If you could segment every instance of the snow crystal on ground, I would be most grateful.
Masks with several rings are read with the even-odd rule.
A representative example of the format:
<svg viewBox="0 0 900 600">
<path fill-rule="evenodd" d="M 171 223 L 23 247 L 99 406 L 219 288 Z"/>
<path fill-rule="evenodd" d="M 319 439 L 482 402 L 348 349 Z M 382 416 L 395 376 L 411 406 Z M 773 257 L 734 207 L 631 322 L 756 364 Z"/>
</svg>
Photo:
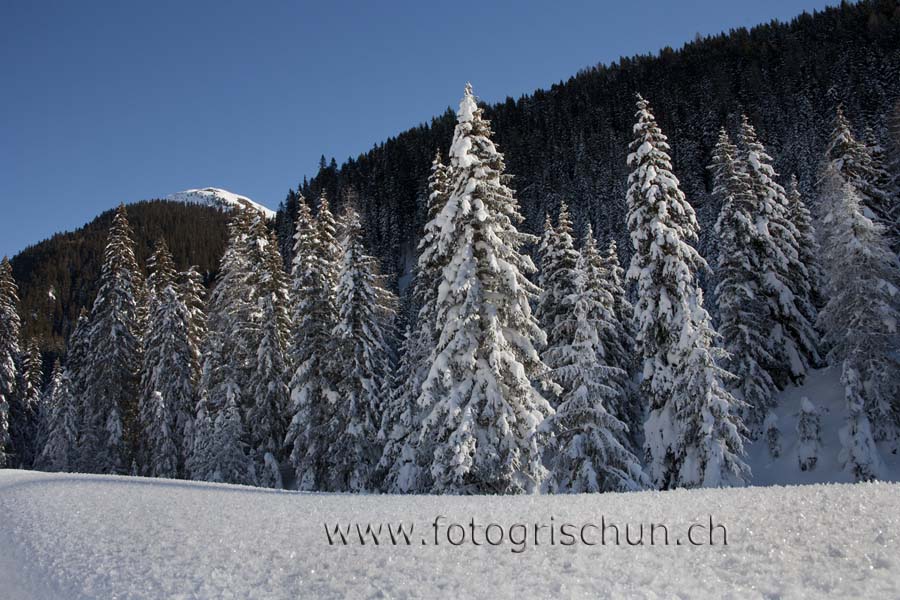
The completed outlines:
<svg viewBox="0 0 900 600">
<path fill-rule="evenodd" d="M 782 597 L 897 597 L 900 592 L 900 485 L 888 483 L 705 490 L 569 496 L 497 497 L 365 496 L 276 492 L 233 486 L 107 476 L 46 474 L 8 470 L 0 472 L 0 597 L 9 600 L 24 598 L 385 598 L 490 597 L 494 598 L 699 597 L 767 598 Z M 680 538 L 691 523 L 707 523 L 710 516 L 727 527 L 728 545 L 583 546 L 539 545 L 515 554 L 509 546 L 431 544 L 431 524 L 439 514 L 448 522 L 513 523 L 601 523 L 663 523 Z M 413 546 L 372 545 L 329 546 L 322 523 L 398 522 L 416 523 Z"/>
</svg>

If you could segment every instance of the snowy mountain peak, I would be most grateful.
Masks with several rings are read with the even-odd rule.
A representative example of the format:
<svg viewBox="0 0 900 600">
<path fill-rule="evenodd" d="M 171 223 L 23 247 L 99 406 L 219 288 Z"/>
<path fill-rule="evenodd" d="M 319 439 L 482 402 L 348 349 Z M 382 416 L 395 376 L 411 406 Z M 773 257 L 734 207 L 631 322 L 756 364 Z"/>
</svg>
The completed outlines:
<svg viewBox="0 0 900 600">
<path fill-rule="evenodd" d="M 242 206 L 256 210 L 262 213 L 269 219 L 275 219 L 276 212 L 248 198 L 220 188 L 208 187 L 207 188 L 187 190 L 173 194 L 167 199 L 187 203 L 204 204 L 224 209 L 228 209 L 234 206 Z"/>
</svg>

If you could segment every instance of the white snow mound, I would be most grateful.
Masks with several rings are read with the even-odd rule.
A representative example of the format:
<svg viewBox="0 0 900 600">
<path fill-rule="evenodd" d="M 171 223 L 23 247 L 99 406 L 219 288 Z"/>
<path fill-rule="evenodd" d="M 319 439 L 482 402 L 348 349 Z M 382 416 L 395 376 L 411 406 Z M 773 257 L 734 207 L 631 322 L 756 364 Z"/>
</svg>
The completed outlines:
<svg viewBox="0 0 900 600">
<path fill-rule="evenodd" d="M 6 600 L 64 598 L 512 598 L 719 598 L 897 598 L 900 590 L 900 484 L 879 483 L 562 496 L 500 497 L 372 496 L 277 492 L 234 486 L 109 476 L 50 474 L 8 470 L 0 472 L 0 595 Z M 493 521 L 509 529 L 513 524 L 586 523 L 665 523 L 673 538 L 683 539 L 690 524 L 707 524 L 710 518 L 727 528 L 727 546 L 716 536 L 716 545 L 649 545 L 647 532 L 644 546 L 570 545 L 550 544 L 545 529 L 536 547 L 530 530 L 525 551 L 515 553 L 508 540 L 496 547 L 484 543 L 484 526 Z M 378 544 L 328 545 L 323 523 L 402 522 L 416 525 L 412 545 L 392 545 L 385 533 Z M 456 546 L 447 542 L 447 523 L 458 523 L 467 530 L 473 517 L 482 528 L 479 547 L 468 543 Z M 432 523 L 439 514 L 444 517 L 440 544 L 432 544 Z M 587 540 L 596 542 L 598 533 L 590 530 Z"/>
<path fill-rule="evenodd" d="M 174 201 L 209 205 L 224 209 L 229 209 L 234 206 L 242 206 L 256 210 L 262 213 L 269 219 L 275 219 L 276 212 L 248 198 L 220 188 L 208 187 L 209 188 L 187 190 L 173 194 L 168 199 Z"/>
</svg>

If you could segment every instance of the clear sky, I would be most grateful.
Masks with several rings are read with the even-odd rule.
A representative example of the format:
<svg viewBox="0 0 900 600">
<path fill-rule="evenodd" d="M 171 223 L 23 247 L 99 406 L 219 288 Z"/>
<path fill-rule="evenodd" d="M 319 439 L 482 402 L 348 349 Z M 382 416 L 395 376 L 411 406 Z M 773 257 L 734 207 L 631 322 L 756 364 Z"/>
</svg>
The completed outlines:
<svg viewBox="0 0 900 600">
<path fill-rule="evenodd" d="M 687 42 L 695 36 L 792 16 L 836 2 L 808 0 L 708 0 L 443 2 L 374 0 L 354 2 L 335 1 L 45 0 L 0 0 L 0 255 L 13 253 L 58 231 L 75 228 L 115 204 L 168 195 L 187 188 L 221 186 L 274 208 L 304 175 L 315 174 L 320 154 L 341 161 L 458 103 L 465 81 L 471 80 L 477 95 L 490 102 L 521 95 L 565 79 L 588 66 Z"/>
</svg>

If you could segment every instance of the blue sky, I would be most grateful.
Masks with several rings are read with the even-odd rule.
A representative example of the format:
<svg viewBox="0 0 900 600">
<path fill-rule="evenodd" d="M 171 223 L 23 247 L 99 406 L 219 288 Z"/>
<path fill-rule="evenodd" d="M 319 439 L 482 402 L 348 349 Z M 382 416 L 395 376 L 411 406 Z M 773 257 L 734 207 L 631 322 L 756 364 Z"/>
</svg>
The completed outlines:
<svg viewBox="0 0 900 600">
<path fill-rule="evenodd" d="M 518 96 L 568 78 L 580 68 L 687 42 L 695 36 L 792 16 L 836 3 L 810 0 L 589 1 L 519 2 L 265 1 L 202 1 L 8 0 L 0 4 L 0 255 L 11 254 L 58 231 L 75 228 L 115 204 L 168 195 L 187 188 L 214 186 L 240 193 L 273 208 L 303 176 L 315 174 L 320 154 L 341 161 L 456 104 L 466 81 L 471 79 L 477 95 L 490 102 Z"/>
</svg>

